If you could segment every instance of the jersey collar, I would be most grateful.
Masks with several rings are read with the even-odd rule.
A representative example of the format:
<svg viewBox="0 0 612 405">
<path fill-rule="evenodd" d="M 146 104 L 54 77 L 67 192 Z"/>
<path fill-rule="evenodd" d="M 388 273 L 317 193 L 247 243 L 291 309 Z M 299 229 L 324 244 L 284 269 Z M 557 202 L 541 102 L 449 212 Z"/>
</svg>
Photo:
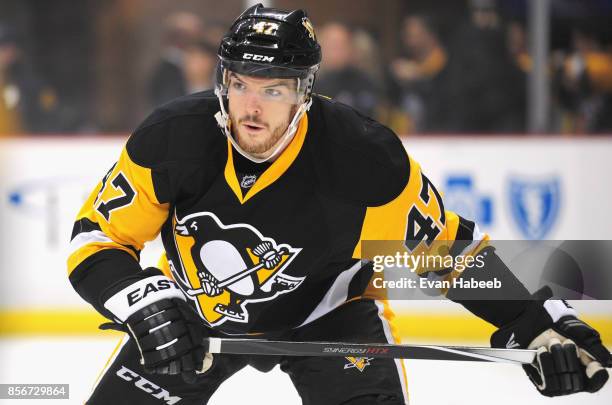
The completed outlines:
<svg viewBox="0 0 612 405">
<path fill-rule="evenodd" d="M 284 174 L 294 161 L 302 148 L 306 135 L 308 127 L 308 119 L 306 113 L 300 120 L 299 125 L 293 138 L 287 147 L 271 165 L 271 166 L 262 173 L 247 193 L 243 196 L 236 174 L 233 155 L 234 151 L 231 142 L 227 139 L 228 157 L 225 168 L 224 174 L 226 181 L 242 205 L 259 192 L 273 183 Z"/>
</svg>

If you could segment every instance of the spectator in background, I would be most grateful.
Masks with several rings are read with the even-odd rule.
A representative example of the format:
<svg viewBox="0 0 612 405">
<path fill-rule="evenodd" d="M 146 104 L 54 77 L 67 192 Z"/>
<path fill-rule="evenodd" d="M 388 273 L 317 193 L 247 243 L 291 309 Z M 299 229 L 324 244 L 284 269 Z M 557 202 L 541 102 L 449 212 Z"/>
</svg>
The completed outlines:
<svg viewBox="0 0 612 405">
<path fill-rule="evenodd" d="M 356 53 L 353 35 L 352 31 L 345 25 L 337 22 L 327 24 L 320 29 L 319 37 L 323 55 L 320 73 L 314 85 L 315 92 L 319 93 L 351 106 L 366 116 L 375 117 L 380 97 L 380 92 L 373 78 L 356 66 Z"/>
<path fill-rule="evenodd" d="M 532 68 L 532 60 L 528 50 L 527 39 L 527 34 L 523 24 L 517 21 L 511 21 L 507 27 L 507 47 L 514 63 L 520 70 L 528 75 Z"/>
<path fill-rule="evenodd" d="M 217 62 L 216 48 L 205 40 L 200 40 L 186 48 L 183 66 L 183 75 L 185 79 L 185 83 L 187 94 L 193 93 L 213 88 L 214 75 Z"/>
<path fill-rule="evenodd" d="M 449 89 L 448 110 L 451 114 L 449 124 L 450 129 L 460 132 L 485 133 L 507 132 L 522 133 L 526 127 L 526 75 L 516 66 L 506 46 L 507 42 L 494 0 L 470 0 L 470 20 L 459 29 L 450 48 L 449 67 Z"/>
<path fill-rule="evenodd" d="M 572 34 L 572 52 L 561 59 L 561 63 L 557 70 L 556 80 L 560 103 L 570 116 L 570 130 L 577 133 L 600 132 L 612 132 L 612 48 L 605 49 L 595 34 L 591 33 L 586 29 L 575 29 Z"/>
<path fill-rule="evenodd" d="M 199 17 L 192 13 L 184 12 L 178 12 L 169 16 L 165 21 L 164 46 L 160 60 L 154 70 L 149 87 L 149 99 L 151 106 L 155 107 L 177 97 L 187 94 L 187 86 L 184 75 L 184 65 L 185 49 L 199 40 L 202 36 L 202 25 Z"/>
<path fill-rule="evenodd" d="M 405 18 L 401 35 L 405 56 L 395 59 L 390 66 L 391 77 L 395 90 L 393 94 L 395 102 L 403 113 L 405 132 L 414 132 L 433 131 L 445 129 L 441 124 L 446 121 L 444 117 L 446 110 L 443 106 L 448 104 L 445 96 L 444 73 L 447 63 L 447 55 L 436 34 L 430 18 L 423 15 L 413 15 Z"/>
<path fill-rule="evenodd" d="M 212 20 L 208 20 L 204 23 L 204 27 L 202 39 L 209 44 L 219 44 L 227 30 L 228 25 L 227 21 L 216 20 L 210 19 Z M 216 46 L 214 46 L 215 50 L 216 52 Z"/>
<path fill-rule="evenodd" d="M 358 28 L 353 31 L 353 40 L 354 62 L 356 68 L 366 74 L 376 83 L 381 83 L 384 79 L 384 70 L 381 62 L 382 58 L 379 51 L 379 47 L 375 40 L 370 33 L 363 29 Z"/>
<path fill-rule="evenodd" d="M 397 112 L 394 108 L 389 97 L 390 90 L 386 87 L 390 85 L 388 78 L 386 63 L 383 66 L 383 59 L 380 51 L 380 47 L 375 38 L 365 29 L 358 28 L 353 31 L 353 40 L 355 67 L 369 76 L 378 91 L 378 100 L 375 109 L 375 117 L 382 123 L 393 128 L 398 133 L 405 133 L 405 128 L 395 126 Z"/>
<path fill-rule="evenodd" d="M 56 92 L 51 88 L 43 84 L 42 80 L 34 73 L 31 67 L 25 62 L 23 53 L 19 45 L 15 31 L 10 27 L 0 23 L 0 135 L 20 134 L 25 132 L 36 133 L 55 131 L 59 126 L 57 112 L 58 106 Z"/>
</svg>

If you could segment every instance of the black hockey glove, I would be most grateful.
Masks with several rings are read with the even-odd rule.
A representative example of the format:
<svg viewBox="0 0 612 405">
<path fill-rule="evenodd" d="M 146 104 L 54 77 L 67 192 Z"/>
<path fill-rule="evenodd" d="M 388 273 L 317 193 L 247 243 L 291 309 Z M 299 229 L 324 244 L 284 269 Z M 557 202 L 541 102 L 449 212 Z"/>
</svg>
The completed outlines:
<svg viewBox="0 0 612 405">
<path fill-rule="evenodd" d="M 185 381 L 191 383 L 195 382 L 197 374 L 202 374 L 210 370 L 213 364 L 213 355 L 205 353 L 201 340 L 208 335 L 206 328 L 193 308 L 186 302 L 183 294 L 172 280 L 164 276 L 156 269 L 150 268 L 142 272 L 150 276 L 138 280 L 126 286 L 106 300 L 104 307 L 110 311 L 118 321 L 114 323 L 107 323 L 100 326 L 101 329 L 114 329 L 129 333 L 138 347 L 141 354 L 141 362 L 146 372 L 154 374 L 182 375 Z"/>
<path fill-rule="evenodd" d="M 551 300 L 552 292 L 549 287 L 544 287 L 533 295 L 532 299 L 518 318 L 496 331 L 491 338 L 491 347 L 537 349 L 537 356 L 533 364 L 523 366 L 530 379 L 541 394 L 551 397 L 585 391 L 594 392 L 600 390 L 609 378 L 607 370 L 603 367 L 612 367 L 612 359 L 609 352 L 602 344 L 599 333 L 591 327 L 577 318 L 576 311 L 563 301 Z"/>
</svg>

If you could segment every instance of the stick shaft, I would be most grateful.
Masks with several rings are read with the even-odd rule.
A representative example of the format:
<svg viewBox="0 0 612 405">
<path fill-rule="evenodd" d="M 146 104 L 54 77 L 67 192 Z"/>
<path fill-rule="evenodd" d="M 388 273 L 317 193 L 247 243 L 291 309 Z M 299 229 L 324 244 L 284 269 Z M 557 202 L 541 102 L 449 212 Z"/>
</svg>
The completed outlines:
<svg viewBox="0 0 612 405">
<path fill-rule="evenodd" d="M 474 361 L 497 362 L 516 364 L 525 364 L 532 363 L 535 357 L 536 350 L 510 349 L 498 349 L 475 347 L 412 345 L 380 344 L 361 344 L 334 342 L 303 342 L 273 341 L 258 339 L 208 338 L 205 343 L 210 353 L 248 354 L 253 355 L 302 356 L 346 356 L 380 358 L 396 358 L 426 360 Z"/>
<path fill-rule="evenodd" d="M 218 288 L 222 288 L 228 285 L 232 284 L 245 278 L 254 272 L 258 270 L 263 267 L 263 263 L 261 263 L 257 265 L 240 273 L 238 273 L 223 280 L 218 284 Z"/>
</svg>

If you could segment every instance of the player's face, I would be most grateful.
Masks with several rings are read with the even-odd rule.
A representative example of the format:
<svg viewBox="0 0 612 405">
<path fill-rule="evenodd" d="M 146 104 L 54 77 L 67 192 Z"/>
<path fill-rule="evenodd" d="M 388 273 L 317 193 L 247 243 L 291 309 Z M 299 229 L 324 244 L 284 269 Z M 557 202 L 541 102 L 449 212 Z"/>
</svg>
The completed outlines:
<svg viewBox="0 0 612 405">
<path fill-rule="evenodd" d="M 232 132 L 236 140 L 242 149 L 258 158 L 267 158 L 276 148 L 287 128 L 297 108 L 296 79 L 279 79 L 261 78 L 230 73 L 228 88 L 229 114 L 232 125 Z"/>
</svg>

